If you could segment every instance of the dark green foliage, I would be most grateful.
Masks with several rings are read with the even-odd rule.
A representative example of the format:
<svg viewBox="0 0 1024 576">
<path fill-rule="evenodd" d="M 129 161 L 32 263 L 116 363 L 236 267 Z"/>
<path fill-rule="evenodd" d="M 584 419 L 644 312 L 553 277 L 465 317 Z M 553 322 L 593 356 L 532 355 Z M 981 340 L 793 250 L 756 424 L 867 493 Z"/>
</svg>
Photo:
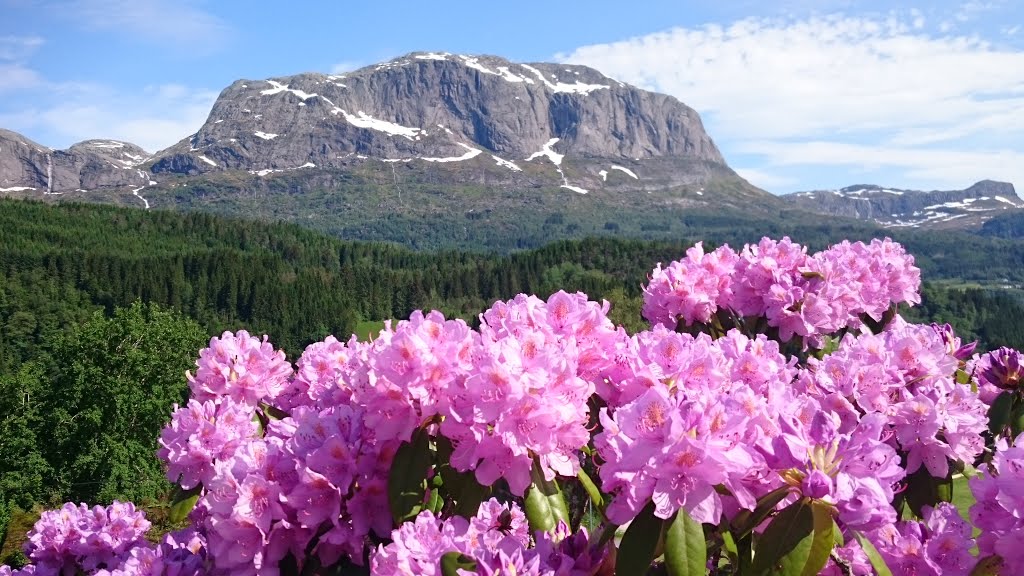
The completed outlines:
<svg viewBox="0 0 1024 576">
<path fill-rule="evenodd" d="M 980 233 L 981 235 L 1002 238 L 1024 238 L 1024 213 L 1018 212 L 995 217 L 983 224 Z"/>
<path fill-rule="evenodd" d="M 135 303 L 129 308 L 119 308 L 111 319 L 97 312 L 88 322 L 62 334 L 54 344 L 51 355 L 53 372 L 44 401 L 43 426 L 39 434 L 45 457 L 54 472 L 50 486 L 66 499 L 78 502 L 108 502 L 116 498 L 138 501 L 158 498 L 169 488 L 156 457 L 157 439 L 174 403 L 184 404 L 189 394 L 184 372 L 193 366 L 198 349 L 205 345 L 208 337 L 197 323 L 154 306 Z"/>
<path fill-rule="evenodd" d="M 170 488 L 156 455 L 157 439 L 175 403 L 183 403 L 187 397 L 186 370 L 193 366 L 197 350 L 205 344 L 208 336 L 196 322 L 153 305 L 136 304 L 128 308 L 118 308 L 110 319 L 97 310 L 87 322 L 55 334 L 52 341 L 46 342 L 34 360 L 22 364 L 17 373 L 0 376 L 0 505 L 5 510 L 29 510 L 36 501 L 53 505 L 65 501 L 97 503 L 128 499 L 140 502 L 157 499 Z M 0 529 L 7 520 L 0 516 Z"/>
</svg>

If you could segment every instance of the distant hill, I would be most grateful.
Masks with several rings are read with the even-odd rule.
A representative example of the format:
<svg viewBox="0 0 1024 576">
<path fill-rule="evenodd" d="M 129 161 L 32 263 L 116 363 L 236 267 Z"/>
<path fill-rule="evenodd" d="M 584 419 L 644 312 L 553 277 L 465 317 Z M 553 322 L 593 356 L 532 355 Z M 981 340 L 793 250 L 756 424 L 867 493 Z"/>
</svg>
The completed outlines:
<svg viewBox="0 0 1024 576">
<path fill-rule="evenodd" d="M 1024 208 L 1024 202 L 1018 196 L 1011 183 L 983 180 L 963 190 L 935 191 L 902 190 L 875 185 L 859 184 L 836 190 L 822 190 L 793 193 L 780 197 L 793 206 L 806 211 L 825 215 L 868 220 L 888 228 L 961 229 L 977 229 L 985 222 L 1008 211 L 1016 212 Z"/>
</svg>

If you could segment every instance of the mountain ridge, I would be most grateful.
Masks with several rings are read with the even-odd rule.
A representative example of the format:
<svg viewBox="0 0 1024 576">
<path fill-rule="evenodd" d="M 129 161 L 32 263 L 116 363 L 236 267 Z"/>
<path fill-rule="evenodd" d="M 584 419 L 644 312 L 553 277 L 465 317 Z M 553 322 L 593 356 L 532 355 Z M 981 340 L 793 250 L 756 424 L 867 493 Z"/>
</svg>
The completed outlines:
<svg viewBox="0 0 1024 576">
<path fill-rule="evenodd" d="M 919 228 L 923 226 L 934 228 L 966 227 L 979 227 L 986 221 L 1007 210 L 1021 210 L 1024 204 L 1011 183 L 988 180 L 982 180 L 962 190 L 935 190 L 927 191 L 891 188 L 873 184 L 856 184 L 836 190 L 817 190 L 792 193 L 779 197 L 785 202 L 804 211 L 825 215 L 867 220 L 888 228 Z"/>
</svg>

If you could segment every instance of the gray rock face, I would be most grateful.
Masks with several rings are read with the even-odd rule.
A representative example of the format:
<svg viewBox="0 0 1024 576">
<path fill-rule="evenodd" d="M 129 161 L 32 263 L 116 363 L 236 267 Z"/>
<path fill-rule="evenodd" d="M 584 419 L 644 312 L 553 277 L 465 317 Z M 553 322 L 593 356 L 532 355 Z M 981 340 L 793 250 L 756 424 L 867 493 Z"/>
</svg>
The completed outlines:
<svg viewBox="0 0 1024 576">
<path fill-rule="evenodd" d="M 38 144 L 16 133 L 0 129 L 0 192 L 34 191 L 53 194 L 103 188 L 136 187 L 148 184 L 150 175 L 137 167 L 149 159 L 149 154 L 134 144 L 109 140 L 89 140 L 74 145 L 66 150 L 54 150 Z"/>
<path fill-rule="evenodd" d="M 1024 202 L 1018 197 L 1012 184 L 986 180 L 977 183 L 964 190 L 938 191 L 923 191 L 892 189 L 874 185 L 855 185 L 836 190 L 823 190 L 795 193 L 782 196 L 783 200 L 800 209 L 827 215 L 871 220 L 883 225 L 893 227 L 960 227 L 977 225 L 1005 211 L 1024 209 Z"/>
<path fill-rule="evenodd" d="M 342 75 L 306 74 L 269 80 L 238 80 L 220 94 L 205 125 L 194 135 L 158 155 L 152 171 L 192 174 L 225 169 L 254 171 L 288 170 L 306 166 L 341 167 L 359 159 L 461 162 L 477 157 L 507 167 L 511 174 L 528 162 L 555 164 L 559 171 L 563 154 L 575 167 L 591 163 L 596 178 L 601 164 L 607 173 L 615 161 L 638 163 L 656 159 L 661 181 L 666 161 L 676 159 L 725 165 L 724 159 L 706 132 L 697 113 L 671 96 L 647 92 L 611 79 L 588 67 L 556 64 L 517 64 L 499 58 L 418 53 Z M 679 181 L 693 178 L 680 172 Z"/>
</svg>

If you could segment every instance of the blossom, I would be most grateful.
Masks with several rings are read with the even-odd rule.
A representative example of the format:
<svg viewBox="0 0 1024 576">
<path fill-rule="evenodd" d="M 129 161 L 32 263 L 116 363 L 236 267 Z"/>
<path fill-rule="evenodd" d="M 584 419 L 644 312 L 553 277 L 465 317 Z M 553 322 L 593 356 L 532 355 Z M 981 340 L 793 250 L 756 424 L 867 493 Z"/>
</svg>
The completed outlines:
<svg viewBox="0 0 1024 576">
<path fill-rule="evenodd" d="M 142 544 L 150 525 L 143 512 L 136 510 L 133 504 L 115 501 L 107 507 L 66 504 L 59 509 L 44 512 L 29 533 L 24 552 L 40 574 L 55 574 L 80 570 L 90 572 L 102 569 L 117 568 L 131 553 L 132 549 Z"/>
<path fill-rule="evenodd" d="M 1020 536 L 1024 531 L 1024 434 L 1016 438 L 1012 444 L 1002 437 L 996 439 L 996 451 L 990 463 L 978 467 L 981 474 L 970 479 L 969 485 L 976 502 L 970 509 L 970 517 L 975 526 L 981 530 L 977 544 L 982 557 L 995 554 L 1002 558 L 1008 573 L 1019 573 L 1024 570 L 1024 543 Z"/>
<path fill-rule="evenodd" d="M 240 403 L 254 406 L 261 400 L 272 401 L 287 388 L 293 369 L 286 359 L 283 351 L 275 351 L 265 335 L 262 341 L 249 335 L 247 331 L 241 330 L 236 333 L 226 331 L 219 337 L 211 338 L 209 346 L 200 352 L 200 357 L 196 362 L 197 369 L 194 375 L 190 372 L 187 377 L 194 399 L 201 402 L 220 396 L 227 396 Z"/>
<path fill-rule="evenodd" d="M 643 316 L 653 324 L 661 324 L 673 330 L 681 319 L 686 327 L 696 323 L 707 324 L 718 309 L 728 306 L 732 297 L 732 274 L 737 261 L 737 254 L 726 244 L 709 253 L 705 253 L 701 242 L 686 251 L 686 258 L 671 263 L 664 270 L 660 264 L 652 272 L 649 283 L 644 289 Z"/>
<path fill-rule="evenodd" d="M 1019 351 L 1007 347 L 1003 347 L 977 356 L 973 359 L 971 368 L 977 380 L 979 395 L 986 404 L 991 404 L 1002 391 L 1017 391 L 1024 378 L 1024 359 Z"/>
<path fill-rule="evenodd" d="M 201 483 L 209 483 L 214 473 L 213 465 L 215 461 L 230 458 L 241 443 L 255 435 L 258 428 L 254 421 L 252 408 L 225 396 L 200 402 L 192 398 L 184 408 L 175 404 L 170 423 L 161 431 L 158 455 L 168 465 L 166 477 L 173 482 L 178 482 L 183 489 L 191 489 Z"/>
</svg>

